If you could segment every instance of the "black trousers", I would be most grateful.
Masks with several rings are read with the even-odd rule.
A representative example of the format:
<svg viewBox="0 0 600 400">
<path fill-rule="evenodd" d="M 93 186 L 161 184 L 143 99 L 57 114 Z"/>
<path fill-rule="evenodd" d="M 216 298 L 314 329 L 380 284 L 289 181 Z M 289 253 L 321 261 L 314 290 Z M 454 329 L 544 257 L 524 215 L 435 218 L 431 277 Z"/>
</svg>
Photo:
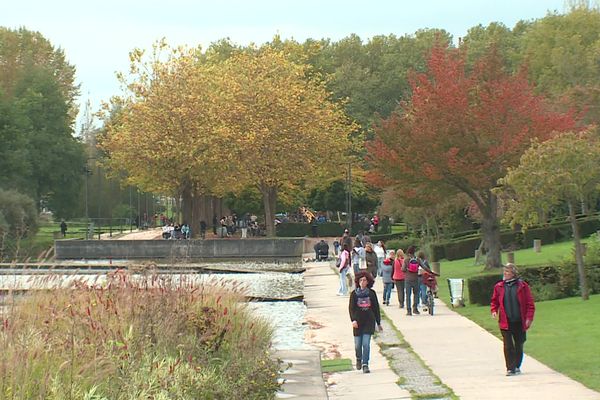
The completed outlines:
<svg viewBox="0 0 600 400">
<path fill-rule="evenodd" d="M 395 281 L 395 282 L 398 299 L 399 304 L 401 308 L 404 307 L 405 299 L 405 281 L 403 280 L 399 280 Z"/>
<path fill-rule="evenodd" d="M 526 333 L 523 329 L 521 320 L 516 322 L 509 322 L 509 330 L 501 330 L 502 337 L 503 337 L 505 361 L 507 370 L 513 370 L 521 367 L 523 356 L 523 345 L 526 340 Z"/>
</svg>

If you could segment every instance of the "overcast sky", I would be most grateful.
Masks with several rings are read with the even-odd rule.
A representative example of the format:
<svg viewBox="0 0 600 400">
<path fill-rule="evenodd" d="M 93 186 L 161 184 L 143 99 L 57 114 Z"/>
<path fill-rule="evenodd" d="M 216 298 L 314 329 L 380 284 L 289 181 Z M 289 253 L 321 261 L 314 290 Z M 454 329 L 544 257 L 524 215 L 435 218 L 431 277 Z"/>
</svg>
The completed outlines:
<svg viewBox="0 0 600 400">
<path fill-rule="evenodd" d="M 206 46 L 219 39 L 228 37 L 237 44 L 246 45 L 252 42 L 259 44 L 270 40 L 276 34 L 303 42 L 307 38 L 338 40 L 354 32 L 363 39 L 382 34 L 408 35 L 422 28 L 443 28 L 457 38 L 465 35 L 469 28 L 479 24 L 486 25 L 497 20 L 512 28 L 520 19 L 529 20 L 542 17 L 549 11 L 564 12 L 565 0 L 372 0 L 368 1 L 346 0 L 304 0 L 300 1 L 248 0 L 211 1 L 201 0 L 105 0 L 101 1 L 61 0 L 5 0 L 0 11 L 0 26 L 11 28 L 25 27 L 30 30 L 38 31 L 54 45 L 64 50 L 70 63 L 76 66 L 76 81 L 81 84 L 80 105 L 90 98 L 94 110 L 102 100 L 108 100 L 111 95 L 120 93 L 115 71 L 126 71 L 128 67 L 128 52 L 135 47 L 149 48 L 154 41 L 163 37 L 172 45 Z"/>
</svg>

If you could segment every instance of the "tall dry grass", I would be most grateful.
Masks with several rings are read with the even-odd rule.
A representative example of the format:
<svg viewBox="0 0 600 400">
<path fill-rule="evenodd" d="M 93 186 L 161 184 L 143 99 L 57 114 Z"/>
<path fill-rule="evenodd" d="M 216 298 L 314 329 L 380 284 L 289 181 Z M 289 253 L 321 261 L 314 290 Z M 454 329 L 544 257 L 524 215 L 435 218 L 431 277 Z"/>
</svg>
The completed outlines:
<svg viewBox="0 0 600 400">
<path fill-rule="evenodd" d="M 154 274 L 134 275 L 119 271 L 109 275 L 106 283 L 98 284 L 75 282 L 68 288 L 36 291 L 18 299 L 14 296 L 7 298 L 1 315 L 0 342 L 0 399 L 258 399 L 272 399 L 278 386 L 276 379 L 278 366 L 269 355 L 271 331 L 265 322 L 252 316 L 241 301 L 242 293 L 238 290 L 226 289 L 224 281 L 199 286 L 185 279 L 175 279 Z"/>
</svg>

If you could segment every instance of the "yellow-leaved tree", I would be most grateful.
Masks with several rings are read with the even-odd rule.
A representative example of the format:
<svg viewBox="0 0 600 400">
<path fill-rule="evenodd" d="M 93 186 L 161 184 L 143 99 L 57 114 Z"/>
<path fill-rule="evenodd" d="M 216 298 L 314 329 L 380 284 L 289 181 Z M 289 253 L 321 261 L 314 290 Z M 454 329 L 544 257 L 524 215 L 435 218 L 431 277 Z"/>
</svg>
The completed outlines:
<svg viewBox="0 0 600 400">
<path fill-rule="evenodd" d="M 287 53 L 267 45 L 259 49 L 249 49 L 237 53 L 223 62 L 224 101 L 227 109 L 223 127 L 230 132 L 226 136 L 232 138 L 231 146 L 238 152 L 234 161 L 237 177 L 257 187 L 262 195 L 268 236 L 275 234 L 274 217 L 278 191 L 285 185 L 323 181 L 328 176 L 342 174 L 349 160 L 351 133 L 357 128 L 343 113 L 342 105 L 333 101 L 325 86 L 325 79 L 314 72 L 308 65 L 293 62 Z"/>
<path fill-rule="evenodd" d="M 149 61 L 142 50 L 133 50 L 130 55 L 131 65 L 129 75 L 118 76 L 125 87 L 125 95 L 112 99 L 112 114 L 105 119 L 105 133 L 99 143 L 108 155 L 108 163 L 113 171 L 125 171 L 128 183 L 137 185 L 147 191 L 183 198 L 183 219 L 192 225 L 192 232 L 199 232 L 200 210 L 206 195 L 223 193 L 234 188 L 236 180 L 223 172 L 223 161 L 228 158 L 228 130 L 222 130 L 219 115 L 223 110 L 219 95 L 219 75 L 214 72 L 215 66 L 202 61 L 198 50 L 182 48 L 170 49 L 163 40 L 155 44 Z"/>
</svg>

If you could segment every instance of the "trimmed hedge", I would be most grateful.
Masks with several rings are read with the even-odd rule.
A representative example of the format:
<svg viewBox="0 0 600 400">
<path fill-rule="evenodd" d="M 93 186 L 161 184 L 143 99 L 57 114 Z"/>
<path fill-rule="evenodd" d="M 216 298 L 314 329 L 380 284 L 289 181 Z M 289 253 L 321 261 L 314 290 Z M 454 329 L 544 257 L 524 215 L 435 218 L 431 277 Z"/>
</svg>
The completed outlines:
<svg viewBox="0 0 600 400">
<path fill-rule="evenodd" d="M 276 236 L 281 237 L 302 237 L 307 236 L 311 237 L 314 236 L 312 232 L 312 225 L 307 223 L 300 223 L 287 222 L 276 225 Z M 342 236 L 345 227 L 337 223 L 327 222 L 317 224 L 317 232 L 319 237 L 338 237 Z"/>
<path fill-rule="evenodd" d="M 543 244 L 550 244 L 560 241 L 571 240 L 572 236 L 571 227 L 570 223 L 560 222 L 545 227 L 531 228 L 523 232 L 505 231 L 500 234 L 501 245 L 505 248 L 515 249 L 532 247 L 534 239 L 540 239 Z M 474 253 L 481 241 L 481 236 L 474 237 L 472 234 L 459 240 L 453 240 L 436 243 L 431 246 L 432 259 L 438 260 L 445 259 L 450 261 L 460 259 L 474 257 Z M 595 216 L 584 219 L 583 218 L 578 220 L 581 236 L 586 237 L 600 230 L 600 220 Z"/>
<path fill-rule="evenodd" d="M 467 285 L 469 293 L 469 300 L 471 304 L 489 305 L 491 301 L 491 297 L 494 285 L 500 280 L 502 279 L 502 275 L 494 274 L 492 275 L 482 275 L 471 278 L 467 280 Z"/>
</svg>

